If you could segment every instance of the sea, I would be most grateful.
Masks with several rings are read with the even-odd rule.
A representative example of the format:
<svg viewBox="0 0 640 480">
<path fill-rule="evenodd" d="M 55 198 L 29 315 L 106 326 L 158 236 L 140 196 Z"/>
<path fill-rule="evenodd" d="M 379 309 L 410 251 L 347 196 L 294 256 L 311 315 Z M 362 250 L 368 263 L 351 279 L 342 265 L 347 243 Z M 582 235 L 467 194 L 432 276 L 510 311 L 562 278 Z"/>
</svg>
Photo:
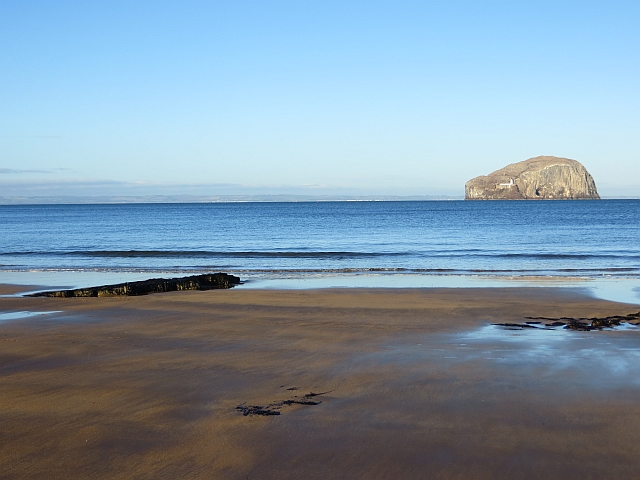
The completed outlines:
<svg viewBox="0 0 640 480">
<path fill-rule="evenodd" d="M 0 283 L 29 285 L 40 288 L 71 288 L 161 277 L 171 277 L 221 271 L 239 276 L 244 283 L 236 288 L 425 287 L 552 286 L 582 289 L 598 297 L 640 304 L 640 200 L 575 201 L 405 201 L 188 203 L 162 204 L 0 205 Z"/>
</svg>

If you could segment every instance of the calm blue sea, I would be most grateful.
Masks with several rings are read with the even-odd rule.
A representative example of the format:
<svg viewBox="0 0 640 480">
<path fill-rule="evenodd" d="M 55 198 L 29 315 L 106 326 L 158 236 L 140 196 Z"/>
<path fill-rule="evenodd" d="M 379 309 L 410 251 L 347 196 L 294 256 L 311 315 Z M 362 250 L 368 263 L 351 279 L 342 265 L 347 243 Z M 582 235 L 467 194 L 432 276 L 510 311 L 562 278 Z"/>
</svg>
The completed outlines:
<svg viewBox="0 0 640 480">
<path fill-rule="evenodd" d="M 444 201 L 392 202 L 248 203 L 0 206 L 0 282 L 42 285 L 124 280 L 169 274 L 179 275 L 222 270 L 239 275 L 248 284 L 286 279 L 293 280 L 326 279 L 330 284 L 373 285 L 382 279 L 395 285 L 462 284 L 471 279 L 516 280 L 600 279 L 605 278 L 640 280 L 640 200 L 605 200 L 601 201 L 493 202 Z"/>
</svg>

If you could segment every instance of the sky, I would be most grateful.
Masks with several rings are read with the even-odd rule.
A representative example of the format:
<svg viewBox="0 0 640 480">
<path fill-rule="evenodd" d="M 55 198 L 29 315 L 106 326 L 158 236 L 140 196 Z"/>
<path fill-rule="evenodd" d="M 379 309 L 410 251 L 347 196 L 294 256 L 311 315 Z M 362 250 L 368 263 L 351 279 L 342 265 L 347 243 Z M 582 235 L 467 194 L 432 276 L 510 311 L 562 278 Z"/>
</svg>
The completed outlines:
<svg viewBox="0 0 640 480">
<path fill-rule="evenodd" d="M 68 195 L 183 195 L 296 194 L 323 195 L 464 195 L 465 181 L 540 154 L 580 160 L 593 176 L 602 196 L 640 196 L 640 2 L 634 1 L 356 1 L 91 1 L 5 1 L 0 2 L 0 197 Z"/>
</svg>

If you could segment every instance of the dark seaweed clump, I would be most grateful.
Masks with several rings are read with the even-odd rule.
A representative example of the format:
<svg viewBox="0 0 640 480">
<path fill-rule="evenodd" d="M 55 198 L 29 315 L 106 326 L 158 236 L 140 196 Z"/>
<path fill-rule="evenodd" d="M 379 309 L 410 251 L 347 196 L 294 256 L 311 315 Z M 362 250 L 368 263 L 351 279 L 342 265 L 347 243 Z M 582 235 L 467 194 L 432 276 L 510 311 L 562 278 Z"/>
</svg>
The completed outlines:
<svg viewBox="0 0 640 480">
<path fill-rule="evenodd" d="M 242 412 L 243 416 L 271 416 L 280 415 L 282 407 L 286 406 L 297 405 L 315 406 L 321 404 L 321 401 L 311 400 L 311 399 L 332 392 L 328 391 L 319 393 L 311 392 L 298 399 L 297 396 L 291 399 L 273 402 L 265 406 L 257 405 L 246 405 L 246 402 L 237 406 L 236 409 Z M 286 390 L 293 390 L 298 388 L 290 388 Z"/>
</svg>

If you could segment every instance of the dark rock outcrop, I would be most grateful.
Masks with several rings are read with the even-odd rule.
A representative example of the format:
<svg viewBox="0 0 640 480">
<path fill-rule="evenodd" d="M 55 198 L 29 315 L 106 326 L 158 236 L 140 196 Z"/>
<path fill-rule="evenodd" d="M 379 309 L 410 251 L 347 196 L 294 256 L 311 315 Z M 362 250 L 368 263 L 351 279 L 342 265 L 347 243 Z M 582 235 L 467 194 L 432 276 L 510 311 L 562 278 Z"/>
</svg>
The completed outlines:
<svg viewBox="0 0 640 480">
<path fill-rule="evenodd" d="M 86 297 L 125 296 L 135 296 L 155 293 L 188 290 L 227 289 L 240 284 L 240 278 L 226 273 L 216 273 L 167 279 L 159 278 L 147 280 L 79 289 L 54 291 L 40 292 L 30 295 L 36 297 Z"/>
<path fill-rule="evenodd" d="M 620 326 L 620 324 L 625 323 L 636 326 L 640 326 L 640 312 L 624 315 L 617 315 L 605 317 L 593 317 L 589 318 L 583 317 L 578 318 L 568 317 L 553 318 L 549 317 L 525 317 L 525 318 L 538 321 L 528 321 L 524 323 L 497 323 L 493 325 L 505 327 L 509 329 L 517 329 L 521 330 L 526 328 L 549 329 L 553 330 L 556 326 L 571 330 L 584 331 L 601 330 L 605 328 L 612 328 Z M 544 325 L 542 321 L 548 322 Z"/>
<path fill-rule="evenodd" d="M 540 199 L 600 199 L 594 180 L 581 163 L 575 160 L 548 156 L 540 156 L 509 165 L 486 176 L 480 176 L 468 181 L 465 186 L 465 198 L 469 200 L 493 200 Z"/>
</svg>

